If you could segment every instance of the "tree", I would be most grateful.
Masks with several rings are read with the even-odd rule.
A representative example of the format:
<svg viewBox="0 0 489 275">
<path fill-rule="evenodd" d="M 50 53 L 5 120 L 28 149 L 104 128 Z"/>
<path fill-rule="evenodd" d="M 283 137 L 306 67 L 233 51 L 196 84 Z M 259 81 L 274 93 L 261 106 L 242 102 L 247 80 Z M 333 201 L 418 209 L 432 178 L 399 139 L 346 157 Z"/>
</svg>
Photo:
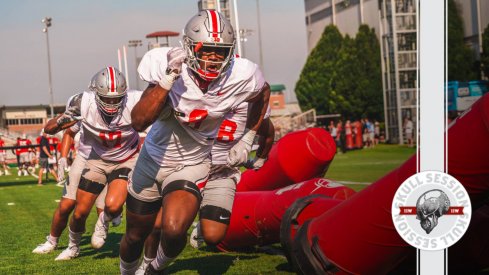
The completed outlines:
<svg viewBox="0 0 489 275">
<path fill-rule="evenodd" d="M 338 52 L 341 48 L 343 39 L 336 26 L 330 25 L 325 28 L 319 41 L 308 57 L 295 88 L 297 98 L 302 109 L 305 110 L 315 108 L 318 114 L 329 114 L 337 112 L 335 105 L 337 95 L 333 91 L 336 68 L 338 57 Z"/>
<path fill-rule="evenodd" d="M 370 28 L 366 25 L 361 25 L 355 39 L 355 45 L 357 50 L 357 54 L 356 58 L 359 62 L 358 67 L 358 74 L 359 82 L 357 96 L 362 105 L 361 115 L 365 115 L 371 119 L 384 120 L 383 93 L 382 81 L 381 58 L 380 44 L 373 28 Z"/>
<path fill-rule="evenodd" d="M 484 74 L 488 79 L 489 77 L 489 24 L 485 29 L 483 34 L 482 43 L 483 44 L 482 46 L 483 52 L 481 56 L 481 64 L 482 70 Z"/>
<path fill-rule="evenodd" d="M 478 79 L 478 70 L 475 61 L 475 57 L 472 51 L 464 42 L 464 36 L 463 23 L 459 13 L 458 8 L 454 0 L 448 0 L 448 7 L 448 62 L 447 66 L 448 72 L 448 81 L 468 81 Z"/>
<path fill-rule="evenodd" d="M 299 103 L 303 110 L 315 108 L 318 114 L 331 114 L 338 113 L 346 118 L 357 119 L 365 115 L 370 118 L 383 120 L 383 97 L 382 93 L 380 45 L 374 30 L 365 25 L 360 27 L 355 39 L 348 37 L 343 38 L 335 26 L 331 25 L 326 27 L 320 40 L 309 56 L 296 85 L 296 92 Z"/>
</svg>

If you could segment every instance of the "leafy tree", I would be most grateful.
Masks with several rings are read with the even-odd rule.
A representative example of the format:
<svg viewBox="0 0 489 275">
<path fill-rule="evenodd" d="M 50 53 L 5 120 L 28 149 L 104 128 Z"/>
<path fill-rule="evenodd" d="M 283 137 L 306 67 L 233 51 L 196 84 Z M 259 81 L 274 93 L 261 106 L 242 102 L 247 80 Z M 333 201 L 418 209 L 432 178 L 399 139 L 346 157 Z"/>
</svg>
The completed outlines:
<svg viewBox="0 0 489 275">
<path fill-rule="evenodd" d="M 485 29 L 482 38 L 482 46 L 483 52 L 481 58 L 481 66 L 484 74 L 488 79 L 489 77 L 489 24 Z"/>
<path fill-rule="evenodd" d="M 463 22 L 459 14 L 458 8 L 454 0 L 449 0 L 448 3 L 448 58 L 448 80 L 464 81 L 468 81 L 478 79 L 478 72 L 475 61 L 475 57 L 472 51 L 464 42 L 464 37 Z"/>
<path fill-rule="evenodd" d="M 361 26 L 355 39 L 348 37 L 343 38 L 335 26 L 331 25 L 326 27 L 320 40 L 309 56 L 296 85 L 296 92 L 299 103 L 303 110 L 315 108 L 318 114 L 330 114 L 337 113 L 341 114 L 346 118 L 356 119 L 366 115 L 370 118 L 383 120 L 383 94 L 382 96 L 380 46 L 374 30 L 365 25 Z"/>
<path fill-rule="evenodd" d="M 303 110 L 315 108 L 318 114 L 329 114 L 337 112 L 335 105 L 337 96 L 333 90 L 334 82 L 336 71 L 336 66 L 338 58 L 338 53 L 341 48 L 343 39 L 336 26 L 329 24 L 325 29 L 319 41 L 316 46 L 311 52 L 302 70 L 301 75 L 296 85 L 295 91 L 300 105 Z"/>
<path fill-rule="evenodd" d="M 383 120 L 384 118 L 383 92 L 382 81 L 381 59 L 380 44 L 373 28 L 370 28 L 366 25 L 361 25 L 355 39 L 356 54 L 356 58 L 358 61 L 357 70 L 358 68 L 358 76 L 357 99 L 361 104 L 361 110 L 358 111 L 360 115 L 365 115 L 371 119 Z"/>
</svg>

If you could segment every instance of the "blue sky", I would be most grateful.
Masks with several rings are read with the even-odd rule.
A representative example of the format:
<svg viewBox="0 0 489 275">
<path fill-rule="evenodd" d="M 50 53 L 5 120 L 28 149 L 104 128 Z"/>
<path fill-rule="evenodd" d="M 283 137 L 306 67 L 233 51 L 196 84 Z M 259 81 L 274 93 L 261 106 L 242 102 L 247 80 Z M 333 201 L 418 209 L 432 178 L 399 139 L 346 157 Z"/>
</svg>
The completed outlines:
<svg viewBox="0 0 489 275">
<path fill-rule="evenodd" d="M 0 44 L 0 105 L 20 105 L 49 104 L 46 40 L 41 19 L 47 16 L 53 17 L 53 25 L 49 31 L 54 99 L 55 103 L 64 104 L 70 96 L 85 89 L 92 75 L 100 69 L 108 65 L 118 66 L 117 50 L 130 40 L 137 39 L 143 40 L 143 46 L 136 48 L 140 57 L 147 49 L 146 34 L 161 30 L 181 32 L 187 20 L 197 12 L 197 0 L 162 1 L 148 0 L 131 1 L 125 0 L 101 0 L 71 1 L 51 0 L 41 1 L 27 0 L 15 1 L 0 1 L 0 36 L 2 40 Z M 303 0 L 261 0 L 260 5 L 264 68 L 265 75 L 269 83 L 274 84 L 281 83 L 286 85 L 288 92 L 292 92 L 307 57 L 306 32 Z M 245 56 L 255 62 L 259 62 L 256 0 L 238 0 L 240 27 L 255 30 L 255 34 L 249 37 L 244 44 Z M 134 48 L 128 48 L 128 76 L 131 86 L 135 88 Z M 286 98 L 290 101 L 295 101 L 295 96 L 289 93 Z M 179 39 L 173 38 L 170 43 L 177 46 Z"/>
</svg>

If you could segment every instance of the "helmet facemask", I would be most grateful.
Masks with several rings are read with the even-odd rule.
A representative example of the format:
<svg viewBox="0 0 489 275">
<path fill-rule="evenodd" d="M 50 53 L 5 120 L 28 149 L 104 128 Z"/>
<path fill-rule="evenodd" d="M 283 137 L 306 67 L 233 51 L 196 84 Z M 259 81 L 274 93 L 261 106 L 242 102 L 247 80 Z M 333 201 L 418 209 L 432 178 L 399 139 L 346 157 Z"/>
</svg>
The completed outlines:
<svg viewBox="0 0 489 275">
<path fill-rule="evenodd" d="M 219 77 L 221 73 L 226 71 L 230 65 L 234 54 L 234 42 L 231 44 L 223 44 L 199 42 L 192 41 L 189 37 L 184 37 L 184 43 L 185 49 L 187 52 L 187 58 L 186 63 L 189 68 L 205 80 L 211 81 Z M 206 55 L 209 57 L 214 56 L 211 60 L 202 58 Z M 209 53 L 214 53 L 216 54 L 209 55 Z"/>
<path fill-rule="evenodd" d="M 106 116 L 111 117 L 117 116 L 121 111 L 127 92 L 127 87 L 124 75 L 119 71 L 113 67 L 107 67 L 97 73 L 93 76 L 89 86 L 89 90 L 96 92 L 96 101 L 99 111 Z"/>
<path fill-rule="evenodd" d="M 125 95 L 114 97 L 103 96 L 98 93 L 96 93 L 96 101 L 99 111 L 101 111 L 104 115 L 109 116 L 115 116 L 119 113 L 122 108 L 121 107 L 124 101 Z"/>
<path fill-rule="evenodd" d="M 186 63 L 189 68 L 200 76 L 203 80 L 211 81 L 217 78 L 229 68 L 234 56 L 235 39 L 234 35 L 234 31 L 229 21 L 221 14 L 214 10 L 204 10 L 190 19 L 184 30 L 183 42 L 187 55 Z"/>
</svg>

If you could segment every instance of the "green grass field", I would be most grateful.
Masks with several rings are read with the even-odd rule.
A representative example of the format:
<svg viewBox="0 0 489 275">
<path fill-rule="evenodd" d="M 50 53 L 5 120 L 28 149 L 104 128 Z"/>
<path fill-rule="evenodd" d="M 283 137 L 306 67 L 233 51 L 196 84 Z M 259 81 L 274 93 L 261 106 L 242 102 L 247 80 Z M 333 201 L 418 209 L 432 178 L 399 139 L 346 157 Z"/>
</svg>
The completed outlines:
<svg viewBox="0 0 489 275">
<path fill-rule="evenodd" d="M 34 177 L 0 176 L 0 274 L 118 274 L 118 254 L 119 242 L 124 230 L 125 222 L 119 227 L 110 229 L 107 243 L 101 250 L 95 251 L 90 246 L 90 239 L 96 216 L 93 211 L 87 223 L 87 231 L 82 240 L 81 252 L 79 257 L 71 261 L 55 262 L 54 258 L 67 246 L 67 236 L 65 231 L 60 240 L 60 245 L 54 253 L 43 255 L 37 255 L 30 252 L 39 244 L 45 241 L 45 237 L 49 232 L 52 215 L 60 197 L 62 189 L 56 186 L 53 181 L 48 181 L 46 186 L 37 187 L 37 181 Z M 264 248 L 257 248 L 245 253 L 224 253 L 214 252 L 206 248 L 196 250 L 188 246 L 180 256 L 169 268 L 170 273 L 191 274 L 294 274 L 281 252 L 279 244 Z M 414 149 L 402 146 L 386 145 L 381 145 L 373 149 L 367 149 L 350 152 L 336 156 L 326 175 L 327 178 L 352 182 L 373 182 L 400 164 L 414 153 Z M 365 184 L 354 184 L 348 185 L 357 190 L 364 188 Z"/>
</svg>

